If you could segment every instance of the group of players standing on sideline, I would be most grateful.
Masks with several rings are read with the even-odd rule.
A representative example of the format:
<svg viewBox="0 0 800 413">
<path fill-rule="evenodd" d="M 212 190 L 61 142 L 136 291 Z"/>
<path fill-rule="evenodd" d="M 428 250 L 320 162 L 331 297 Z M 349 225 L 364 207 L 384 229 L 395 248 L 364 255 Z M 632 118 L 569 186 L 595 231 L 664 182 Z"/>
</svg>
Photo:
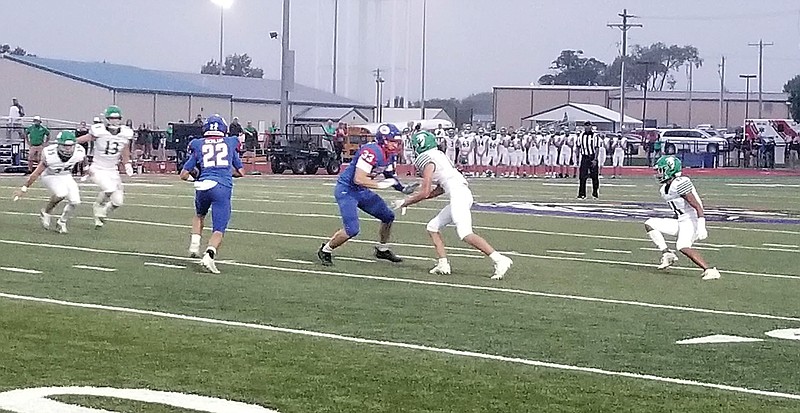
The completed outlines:
<svg viewBox="0 0 800 413">
<path fill-rule="evenodd" d="M 339 177 L 334 192 L 344 226 L 316 251 L 322 265 L 333 265 L 333 252 L 360 232 L 358 209 L 380 220 L 379 241 L 375 247 L 374 257 L 396 263 L 403 262 L 389 247 L 392 225 L 395 220 L 394 209 L 405 213 L 406 208 L 428 199 L 447 194 L 449 202 L 426 226 L 438 260 L 430 273 L 444 275 L 452 272 L 440 232 L 445 226 L 454 225 L 459 238 L 492 259 L 495 267 L 491 279 L 501 280 L 513 264 L 512 260 L 494 249 L 486 240 L 473 232 L 471 210 L 473 197 L 467 181 L 454 164 L 455 151 L 447 150 L 457 142 L 456 133 L 446 134 L 445 151 L 440 151 L 437 137 L 427 131 L 415 130 L 407 139 L 415 159 L 414 163 L 422 182 L 406 185 L 400 182 L 394 170 L 403 140 L 401 133 L 393 125 L 381 125 L 375 137 L 375 141 L 362 146 L 348 167 Z M 100 188 L 93 209 L 96 228 L 102 227 L 107 214 L 122 205 L 123 195 L 119 169 L 120 162 L 129 176 L 133 174 L 129 150 L 133 131 L 121 124 L 122 111 L 112 104 L 105 111 L 106 122 L 94 125 L 86 137 L 76 138 L 74 131 L 60 131 L 56 143 L 45 148 L 42 160 L 20 189 L 13 194 L 17 201 L 39 177 L 52 195 L 40 215 L 42 226 L 50 230 L 53 211 L 62 200 L 67 202 L 57 222 L 59 232 L 66 233 L 68 222 L 81 202 L 78 186 L 71 173 L 74 166 L 84 160 L 86 152 L 78 143 L 95 141 L 95 156 L 88 175 Z M 205 218 L 208 213 L 212 213 L 212 233 L 200 263 L 208 272 L 219 274 L 215 260 L 230 219 L 233 178 L 244 176 L 245 171 L 238 153 L 239 138 L 228 134 L 227 122 L 218 115 L 212 115 L 203 123 L 203 136 L 191 141 L 189 158 L 183 166 L 180 175 L 181 180 L 194 181 L 195 206 L 189 250 L 190 257 L 198 257 Z M 667 246 L 663 234 L 677 236 L 676 248 L 703 270 L 703 280 L 720 278 L 719 270 L 708 265 L 692 245 L 708 236 L 702 202 L 689 178 L 682 176 L 680 160 L 672 156 L 664 156 L 657 162 L 656 169 L 661 195 L 675 213 L 675 219 L 651 218 L 645 222 L 646 233 L 663 254 L 658 269 L 667 269 L 679 259 Z M 524 130 L 512 136 L 502 130 L 484 144 L 491 148 L 492 142 L 509 139 L 508 156 L 496 145 L 491 152 L 482 152 L 481 159 L 489 153 L 491 166 L 495 157 L 507 156 L 515 167 L 524 153 L 528 155 L 532 149 L 519 142 L 527 138 Z M 546 146 L 547 156 L 571 158 L 575 148 L 568 139 L 562 146 Z M 376 193 L 376 189 L 394 189 L 407 196 L 389 204 Z M 469 156 L 476 153 L 466 143 L 460 156 Z M 539 134 L 527 134 L 528 141 L 537 139 Z M 536 146 L 535 155 L 539 156 L 540 147 Z"/>
<path fill-rule="evenodd" d="M 539 131 L 535 130 L 503 128 L 499 130 L 489 130 L 482 128 L 474 130 L 468 125 L 461 130 L 437 128 L 433 133 L 436 138 L 437 146 L 458 169 L 469 176 L 488 177 L 497 176 L 513 178 L 537 178 L 541 172 L 545 178 L 576 178 L 580 155 L 580 142 L 578 138 L 583 130 L 579 127 L 573 132 L 566 130 Z M 609 135 L 601 134 L 601 144 L 598 151 L 598 166 L 602 176 L 602 168 L 610 156 L 613 169 L 612 178 L 620 176 L 628 143 L 624 135 Z M 414 131 L 407 127 L 403 132 L 404 149 L 403 160 L 405 164 L 413 164 L 415 157 L 412 138 Z"/>
</svg>

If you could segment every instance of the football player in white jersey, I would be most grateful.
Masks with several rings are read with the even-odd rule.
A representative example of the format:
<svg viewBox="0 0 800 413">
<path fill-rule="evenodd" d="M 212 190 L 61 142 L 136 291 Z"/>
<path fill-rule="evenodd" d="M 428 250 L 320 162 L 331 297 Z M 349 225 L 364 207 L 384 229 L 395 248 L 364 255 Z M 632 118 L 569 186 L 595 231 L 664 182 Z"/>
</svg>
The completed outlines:
<svg viewBox="0 0 800 413">
<path fill-rule="evenodd" d="M 616 178 L 617 176 L 621 176 L 619 172 L 619 168 L 623 166 L 624 159 L 625 155 L 625 149 L 627 146 L 627 139 L 624 135 L 620 135 L 614 137 L 611 142 L 612 157 L 612 161 L 613 171 L 612 178 Z"/>
<path fill-rule="evenodd" d="M 572 154 L 572 178 L 578 178 L 578 169 L 580 157 L 581 156 L 580 149 L 580 138 L 579 140 L 580 133 L 575 134 L 570 134 L 568 142 L 572 143 L 571 144 Z"/>
<path fill-rule="evenodd" d="M 676 248 L 703 270 L 702 279 L 707 280 L 720 278 L 720 272 L 714 267 L 710 267 L 699 253 L 692 246 L 694 242 L 706 239 L 708 235 L 705 221 L 703 204 L 697 192 L 690 179 L 681 175 L 681 161 L 673 156 L 662 156 L 657 162 L 655 167 L 657 180 L 662 183 L 659 191 L 662 199 L 668 203 L 676 218 L 650 218 L 645 221 L 645 228 L 648 235 L 662 253 L 661 262 L 657 269 L 666 269 L 673 265 L 678 259 L 677 255 L 668 248 L 663 235 L 677 236 Z"/>
<path fill-rule="evenodd" d="M 475 151 L 474 144 L 475 138 L 471 133 L 464 131 L 458 139 L 459 151 L 459 161 L 460 167 L 470 174 L 476 171 L 473 170 L 475 163 Z"/>
<path fill-rule="evenodd" d="M 473 233 L 471 210 L 473 197 L 466 180 L 455 168 L 443 152 L 438 150 L 433 136 L 424 132 L 415 135 L 414 141 L 416 156 L 415 166 L 422 179 L 419 191 L 405 199 L 396 201 L 393 205 L 395 209 L 408 207 L 424 200 L 444 195 L 450 197 L 450 202 L 426 226 L 433 243 L 438 259 L 437 265 L 429 273 L 434 274 L 451 274 L 451 267 L 446 255 L 444 242 L 440 232 L 444 227 L 451 224 L 455 225 L 459 238 L 491 258 L 494 263 L 494 272 L 491 278 L 496 281 L 502 279 L 513 263 L 511 259 L 499 253 L 479 235 Z"/>
<path fill-rule="evenodd" d="M 508 133 L 507 128 L 501 128 L 500 138 L 500 144 L 498 148 L 499 158 L 498 165 L 500 169 L 496 172 L 502 176 L 508 176 L 509 172 L 509 166 L 511 165 L 509 155 L 510 157 L 510 153 L 509 146 L 510 148 L 511 137 Z"/>
<path fill-rule="evenodd" d="M 56 206 L 63 200 L 67 201 L 62 213 L 57 222 L 59 233 L 67 233 L 67 222 L 74 214 L 75 210 L 81 202 L 78 186 L 72 175 L 72 168 L 83 161 L 86 155 L 84 147 L 78 145 L 74 131 L 61 131 L 57 137 L 57 143 L 48 146 L 43 150 L 41 161 L 28 178 L 25 184 L 15 192 L 14 197 L 15 201 L 24 195 L 32 184 L 41 176 L 42 182 L 50 192 L 51 196 L 40 215 L 42 225 L 46 230 L 51 228 L 52 213 Z"/>
<path fill-rule="evenodd" d="M 499 166 L 498 165 L 500 160 L 499 149 L 501 144 L 500 135 L 496 133 L 488 132 L 491 134 L 487 142 L 487 151 L 484 157 L 484 166 L 491 165 L 491 169 L 487 169 L 487 175 L 497 175 Z"/>
<path fill-rule="evenodd" d="M 451 162 L 455 164 L 456 159 L 457 143 L 458 138 L 455 134 L 455 129 L 449 129 L 444 137 L 445 152 L 448 158 Z"/>
<path fill-rule="evenodd" d="M 410 128 L 406 128 L 402 131 L 403 141 L 403 164 L 413 164 L 414 154 L 411 139 L 412 134 Z"/>
<path fill-rule="evenodd" d="M 556 168 L 558 160 L 558 151 L 557 138 L 558 136 L 554 131 L 549 137 L 547 141 L 547 150 L 546 154 L 545 163 L 547 171 L 546 177 L 555 178 L 556 176 Z"/>
<path fill-rule="evenodd" d="M 94 141 L 95 150 L 92 163 L 89 169 L 89 173 L 93 181 L 100 189 L 93 206 L 93 211 L 96 229 L 102 227 L 109 212 L 113 211 L 123 205 L 123 186 L 119 172 L 118 163 L 123 162 L 125 173 L 129 176 L 133 175 L 130 152 L 130 144 L 133 138 L 133 130 L 129 127 L 122 124 L 122 113 L 119 107 L 111 104 L 104 112 L 106 123 L 93 124 L 88 134 L 78 139 L 79 143 Z"/>
<path fill-rule="evenodd" d="M 523 132 L 519 132 L 510 140 L 509 155 L 511 162 L 511 176 L 517 178 L 522 177 L 522 170 L 523 158 L 525 157 L 525 153 L 523 143 Z"/>
<path fill-rule="evenodd" d="M 481 168 L 489 166 L 487 152 L 489 136 L 485 134 L 483 130 L 479 130 L 476 136 L 475 141 L 475 163 L 476 167 L 475 170 L 476 172 L 480 171 L 482 176 L 485 176 L 485 168 Z"/>
<path fill-rule="evenodd" d="M 599 134 L 599 143 L 597 156 L 598 172 L 599 178 L 603 178 L 602 171 L 607 157 L 608 141 L 609 140 L 607 136 L 603 134 Z"/>
<path fill-rule="evenodd" d="M 572 148 L 570 145 L 569 136 L 562 132 L 560 139 L 561 143 L 559 155 L 559 177 L 568 178 L 569 176 L 569 169 L 572 158 Z"/>
</svg>

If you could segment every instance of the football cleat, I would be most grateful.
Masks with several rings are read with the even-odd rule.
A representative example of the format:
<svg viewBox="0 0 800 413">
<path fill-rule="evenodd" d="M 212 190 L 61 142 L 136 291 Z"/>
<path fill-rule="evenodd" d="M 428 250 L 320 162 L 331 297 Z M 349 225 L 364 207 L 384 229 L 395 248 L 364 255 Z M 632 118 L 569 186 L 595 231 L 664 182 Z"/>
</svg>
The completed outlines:
<svg viewBox="0 0 800 413">
<path fill-rule="evenodd" d="M 395 263 L 399 263 L 403 261 L 403 259 L 394 254 L 391 250 L 387 249 L 387 250 L 382 251 L 375 247 L 375 257 L 379 259 L 386 260 Z"/>
<path fill-rule="evenodd" d="M 677 255 L 670 251 L 668 251 L 663 253 L 660 264 L 657 267 L 657 269 L 662 270 L 666 269 L 672 266 L 678 259 Z"/>
<path fill-rule="evenodd" d="M 437 264 L 434 268 L 429 271 L 430 274 L 441 275 L 447 275 L 451 274 L 451 268 L 449 263 L 443 263 L 445 264 L 438 263 Z"/>
<path fill-rule="evenodd" d="M 40 212 L 40 217 L 41 223 L 44 229 L 49 230 L 51 227 L 51 221 L 52 217 L 50 214 L 46 213 L 44 209 L 43 208 Z"/>
<path fill-rule="evenodd" d="M 190 258 L 196 258 L 200 257 L 199 250 L 200 250 L 200 246 L 198 245 L 196 246 L 190 246 L 189 249 L 189 254 Z"/>
<path fill-rule="evenodd" d="M 207 253 L 205 253 L 200 262 L 203 267 L 204 268 L 209 272 L 215 274 L 219 274 L 220 272 L 217 268 L 214 259 Z"/>
<path fill-rule="evenodd" d="M 509 258 L 504 256 L 494 264 L 495 271 L 491 279 L 494 280 L 499 280 L 503 279 L 505 275 L 510 268 L 513 264 L 513 261 Z"/>
<path fill-rule="evenodd" d="M 702 280 L 710 280 L 719 279 L 721 276 L 719 271 L 714 267 L 715 268 L 709 268 L 704 271 L 703 274 Z"/>
<path fill-rule="evenodd" d="M 59 219 L 58 221 L 57 219 L 58 231 L 61 234 L 67 234 L 68 232 L 66 224 L 66 222 Z"/>
<path fill-rule="evenodd" d="M 333 264 L 332 258 L 332 254 L 327 252 L 322 251 L 325 245 L 324 242 L 321 247 L 319 249 L 317 255 L 322 265 L 327 266 L 332 266 Z"/>
</svg>

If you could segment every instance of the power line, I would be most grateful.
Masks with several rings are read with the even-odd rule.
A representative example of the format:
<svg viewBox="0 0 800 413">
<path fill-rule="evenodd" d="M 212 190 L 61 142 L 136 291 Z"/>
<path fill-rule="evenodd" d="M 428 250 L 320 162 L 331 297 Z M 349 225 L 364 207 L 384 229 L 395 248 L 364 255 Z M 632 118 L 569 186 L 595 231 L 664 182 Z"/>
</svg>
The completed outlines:
<svg viewBox="0 0 800 413">
<path fill-rule="evenodd" d="M 707 15 L 703 16 L 693 15 L 685 15 L 681 16 L 677 15 L 669 16 L 638 16 L 644 20 L 682 21 L 713 21 L 736 20 L 750 20 L 762 18 L 771 18 L 780 17 L 784 18 L 792 16 L 793 17 L 796 13 L 800 13 L 800 9 L 792 9 L 790 10 L 778 11 L 759 13 L 754 13 L 731 15 Z"/>
</svg>

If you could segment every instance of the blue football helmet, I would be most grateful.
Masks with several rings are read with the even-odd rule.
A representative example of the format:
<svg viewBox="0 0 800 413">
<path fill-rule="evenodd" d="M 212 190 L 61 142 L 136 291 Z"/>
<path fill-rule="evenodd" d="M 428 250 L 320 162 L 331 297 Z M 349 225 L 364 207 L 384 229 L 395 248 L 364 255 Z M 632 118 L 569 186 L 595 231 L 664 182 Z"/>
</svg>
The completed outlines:
<svg viewBox="0 0 800 413">
<path fill-rule="evenodd" d="M 397 127 L 391 124 L 382 124 L 378 129 L 375 136 L 376 142 L 380 145 L 384 145 L 386 141 L 400 141 L 400 137 L 401 133 Z"/>
<path fill-rule="evenodd" d="M 214 114 L 206 119 L 203 125 L 203 130 L 204 136 L 227 136 L 228 128 L 227 122 L 219 114 Z"/>
</svg>

